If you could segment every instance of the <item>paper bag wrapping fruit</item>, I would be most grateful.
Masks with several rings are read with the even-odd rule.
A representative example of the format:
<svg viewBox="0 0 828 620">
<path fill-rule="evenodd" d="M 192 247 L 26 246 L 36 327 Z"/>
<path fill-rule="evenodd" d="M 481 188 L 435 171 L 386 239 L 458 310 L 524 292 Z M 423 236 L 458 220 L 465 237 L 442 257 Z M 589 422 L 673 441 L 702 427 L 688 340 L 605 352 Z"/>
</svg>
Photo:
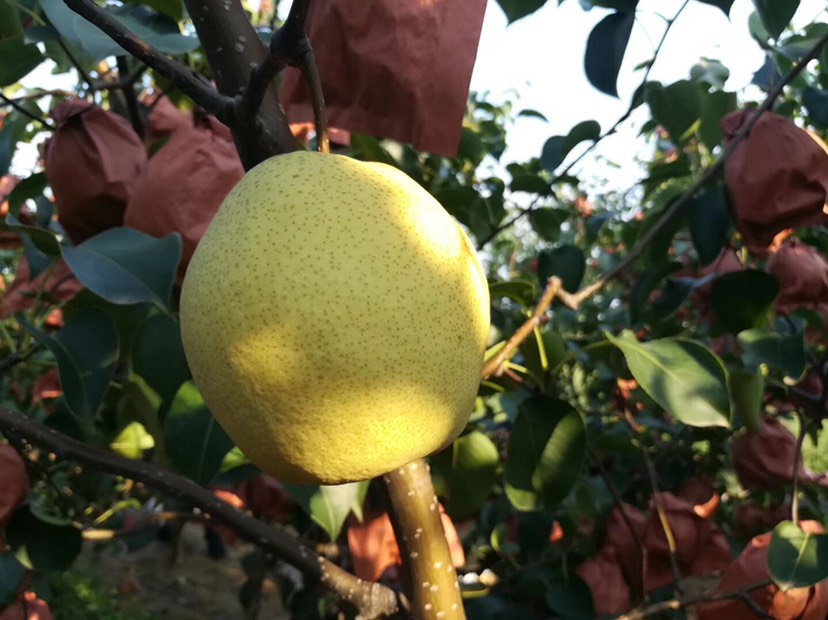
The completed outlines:
<svg viewBox="0 0 828 620">
<path fill-rule="evenodd" d="M 310 6 L 309 35 L 319 68 L 331 125 L 352 131 L 390 138 L 413 144 L 415 148 L 451 157 L 457 153 L 470 81 L 486 5 L 486 0 L 418 0 L 403 2 L 396 0 L 355 1 L 317 0 Z M 281 97 L 291 122 L 314 120 L 306 88 L 296 70 L 285 71 Z"/>
<path fill-rule="evenodd" d="M 827 224 L 826 203 L 828 192 L 828 153 L 824 144 L 815 136 L 803 130 L 790 121 L 774 114 L 764 113 L 752 128 L 746 139 L 738 146 L 725 164 L 725 177 L 733 208 L 734 222 L 750 250 L 761 253 L 772 242 L 775 235 L 784 229 Z M 722 119 L 721 126 L 727 142 L 733 139 L 756 112 L 752 110 L 734 112 Z"/>
</svg>

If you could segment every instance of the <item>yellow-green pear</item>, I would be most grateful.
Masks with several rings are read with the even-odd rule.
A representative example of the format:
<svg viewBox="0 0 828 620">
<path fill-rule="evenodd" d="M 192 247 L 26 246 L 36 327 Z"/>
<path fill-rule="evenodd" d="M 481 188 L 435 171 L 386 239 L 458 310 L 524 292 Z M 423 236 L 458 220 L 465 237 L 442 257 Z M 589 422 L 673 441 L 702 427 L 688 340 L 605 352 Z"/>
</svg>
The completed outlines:
<svg viewBox="0 0 828 620">
<path fill-rule="evenodd" d="M 489 330 L 489 298 L 485 274 L 465 233 L 431 195 L 397 168 L 335 155 L 301 152 L 271 158 L 251 170 L 229 194 L 199 244 L 185 275 L 180 306 L 183 344 L 196 383 L 213 414 L 247 457 L 264 471 L 285 482 L 335 484 L 372 478 L 444 448 L 462 431 L 473 409 Z"/>
</svg>

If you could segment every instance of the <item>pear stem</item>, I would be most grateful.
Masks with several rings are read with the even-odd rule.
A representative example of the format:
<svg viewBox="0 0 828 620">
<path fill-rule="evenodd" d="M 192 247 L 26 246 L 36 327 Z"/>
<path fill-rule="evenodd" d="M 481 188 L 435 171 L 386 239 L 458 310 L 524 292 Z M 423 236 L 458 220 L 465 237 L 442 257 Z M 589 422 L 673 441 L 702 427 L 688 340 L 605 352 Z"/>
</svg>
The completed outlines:
<svg viewBox="0 0 828 620">
<path fill-rule="evenodd" d="M 406 576 L 412 618 L 416 620 L 462 620 L 466 618 L 456 573 L 443 527 L 440 506 L 434 491 L 429 467 L 425 460 L 419 459 L 383 476 L 391 504 L 390 514 L 401 555 Z"/>
</svg>

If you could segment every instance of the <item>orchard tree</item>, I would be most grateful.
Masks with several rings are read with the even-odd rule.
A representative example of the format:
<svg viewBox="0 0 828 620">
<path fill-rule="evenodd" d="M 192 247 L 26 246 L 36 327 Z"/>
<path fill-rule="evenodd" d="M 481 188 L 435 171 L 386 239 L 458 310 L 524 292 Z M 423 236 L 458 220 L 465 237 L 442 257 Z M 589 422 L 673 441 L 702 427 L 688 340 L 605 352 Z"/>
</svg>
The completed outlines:
<svg viewBox="0 0 828 620">
<path fill-rule="evenodd" d="M 712 58 L 699 59 L 683 79 L 667 85 L 649 79 L 662 45 L 690 2 L 702 2 L 729 16 L 732 0 L 687 0 L 668 20 L 624 115 L 608 129 L 586 118 L 564 135 L 552 135 L 530 162 L 503 162 L 509 128 L 517 115 L 542 116 L 467 90 L 485 3 L 294 0 L 283 24 L 273 2 L 251 7 L 234 0 L 140 0 L 123 4 L 76 0 L 0 0 L 0 192 L 4 289 L 0 312 L 0 619 L 62 617 L 50 583 L 74 564 L 86 541 L 135 551 L 162 530 L 176 536 L 185 522 L 201 522 L 216 557 L 239 537 L 253 544 L 238 599 L 246 617 L 257 617 L 265 581 L 277 581 L 290 617 L 535 618 L 828 618 L 828 413 L 828 260 L 828 147 L 828 29 L 823 14 L 799 30 L 790 26 L 799 0 L 753 0 L 756 11 L 746 26 L 766 57 L 746 92 L 727 90 L 728 68 Z M 299 450 L 322 465 L 313 481 L 271 476 L 268 450 L 241 450 L 231 438 L 257 436 L 266 425 L 247 407 L 232 408 L 244 392 L 274 403 L 273 420 L 311 394 L 267 391 L 275 362 L 246 359 L 252 380 L 215 396 L 221 372 L 204 381 L 197 356 L 225 356 L 218 345 L 245 328 L 232 312 L 210 321 L 211 337 L 198 336 L 200 354 L 181 342 L 192 316 L 233 303 L 232 294 L 210 295 L 230 276 L 275 298 L 258 307 L 269 344 L 291 313 L 329 307 L 332 321 L 288 352 L 290 363 L 325 389 L 342 360 L 307 365 L 346 340 L 380 358 L 402 355 L 391 339 L 363 338 L 359 332 L 387 315 L 426 334 L 421 355 L 405 369 L 424 377 L 451 375 L 474 389 L 447 446 L 434 452 L 415 424 L 401 433 L 381 407 L 365 414 L 350 400 L 376 402 L 375 384 L 393 384 L 391 367 L 347 387 L 348 398 L 306 410 L 342 435 Z M 411 195 L 456 219 L 415 240 L 434 250 L 446 236 L 469 235 L 468 264 L 483 262 L 489 302 L 468 316 L 492 316 L 477 358 L 458 368 L 463 331 L 434 335 L 426 304 L 453 314 L 474 282 L 423 290 L 387 268 L 412 256 L 388 255 L 368 283 L 390 294 L 372 306 L 363 280 L 320 290 L 311 300 L 297 292 L 344 260 L 344 248 L 385 238 L 339 239 L 290 273 L 278 271 L 296 234 L 321 235 L 321 227 L 279 230 L 275 242 L 240 266 L 234 257 L 252 231 L 194 254 L 218 208 L 234 187 L 259 222 L 280 217 L 279 202 L 319 218 L 320 201 L 296 199 L 305 191 L 341 208 L 324 212 L 360 229 L 407 212 Z M 655 10 L 646 0 L 580 1 L 598 17 L 585 47 L 584 69 L 598 97 L 613 96 L 637 13 Z M 575 173 L 635 112 L 649 115 L 640 133 L 650 152 L 639 180 L 623 191 L 599 192 Z M 344 451 L 374 462 L 386 437 L 367 442 L 364 422 L 415 446 L 415 456 L 372 480 L 336 476 Z M 356 171 L 381 170 L 391 201 L 368 207 L 352 198 L 367 181 L 305 171 L 303 150 L 318 150 L 311 160 Z M 307 439 L 290 420 L 274 426 L 273 451 L 283 455 Z M 498 0 L 509 21 L 529 18 L 545 1 Z M 276 287 L 254 280 L 262 265 L 281 284 L 288 275 L 297 285 Z M 197 276 L 200 295 L 189 311 L 187 289 Z M 416 238 L 404 225 L 402 247 Z M 197 263 L 211 253 L 207 272 Z"/>
</svg>

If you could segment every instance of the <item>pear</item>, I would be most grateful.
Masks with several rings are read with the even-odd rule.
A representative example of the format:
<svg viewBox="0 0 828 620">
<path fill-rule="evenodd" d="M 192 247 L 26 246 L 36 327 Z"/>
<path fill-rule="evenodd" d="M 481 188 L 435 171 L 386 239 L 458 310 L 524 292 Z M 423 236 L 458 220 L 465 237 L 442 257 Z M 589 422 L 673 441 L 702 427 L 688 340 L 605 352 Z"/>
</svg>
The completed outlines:
<svg viewBox="0 0 828 620">
<path fill-rule="evenodd" d="M 442 449 L 460 435 L 474 407 L 489 330 L 489 301 L 486 277 L 467 235 L 429 193 L 401 171 L 385 164 L 361 162 L 344 156 L 299 151 L 266 160 L 247 173 L 226 198 L 194 253 L 183 283 L 180 308 L 183 344 L 194 380 L 214 416 L 248 458 L 262 470 L 285 482 L 335 484 L 370 479 Z"/>
</svg>

